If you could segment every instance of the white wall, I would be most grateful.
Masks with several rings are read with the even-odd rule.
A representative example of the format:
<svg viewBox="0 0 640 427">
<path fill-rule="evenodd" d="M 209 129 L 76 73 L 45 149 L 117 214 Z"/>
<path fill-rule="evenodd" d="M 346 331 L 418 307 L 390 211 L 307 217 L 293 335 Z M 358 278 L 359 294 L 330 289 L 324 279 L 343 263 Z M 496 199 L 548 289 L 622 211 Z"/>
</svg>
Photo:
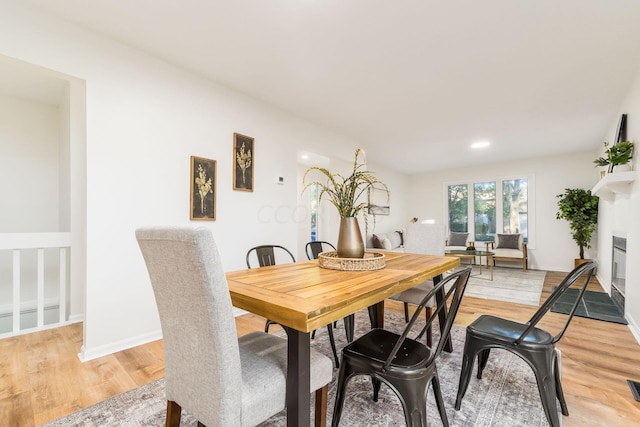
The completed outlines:
<svg viewBox="0 0 640 427">
<path fill-rule="evenodd" d="M 611 285 L 612 239 L 613 234 L 627 238 L 627 251 L 625 316 L 629 322 L 629 326 L 636 338 L 640 343 L 640 266 L 637 261 L 640 257 L 640 225 L 638 219 L 640 215 L 640 182 L 637 181 L 630 186 L 630 195 L 619 195 L 613 200 L 609 201 L 601 199 L 599 206 L 599 219 L 598 232 L 601 237 L 598 244 L 598 257 L 599 263 L 598 278 L 608 291 Z M 621 107 L 620 112 L 612 121 L 610 130 L 603 139 L 613 141 L 620 114 L 627 113 L 627 139 L 635 143 L 634 157 L 632 163 L 634 171 L 640 170 L 640 165 L 638 144 L 640 143 L 640 72 L 630 89 L 626 99 Z"/>
<path fill-rule="evenodd" d="M 45 67 L 73 76 L 86 82 L 86 294 L 84 344 L 81 357 L 87 360 L 159 337 L 159 325 L 153 296 L 145 267 L 134 237 L 134 230 L 141 225 L 189 223 L 189 156 L 194 155 L 217 160 L 217 221 L 192 223 L 213 229 L 225 270 L 243 269 L 246 250 L 252 246 L 270 241 L 294 248 L 298 241 L 295 211 L 298 202 L 296 154 L 299 148 L 322 147 L 326 152 L 339 151 L 351 146 L 354 151 L 358 144 L 269 106 L 127 47 L 15 4 L 4 7 L 0 19 L 0 54 Z M 251 193 L 231 190 L 233 132 L 255 137 L 255 191 Z M 73 143 L 75 134 L 82 140 L 82 124 L 75 124 L 70 131 Z M 76 104 L 72 89 L 72 120 L 83 106 Z M 72 159 L 83 154 L 84 147 L 72 147 Z M 72 209 L 83 206 L 82 196 L 72 202 Z M 285 185 L 275 185 L 275 176 L 285 176 Z M 80 176 L 83 171 L 72 170 L 72 175 Z"/>
<path fill-rule="evenodd" d="M 59 228 L 59 190 L 58 181 L 59 177 L 60 127 L 60 108 L 42 103 L 0 94 L 0 196 L 0 233 L 49 232 L 65 231 Z M 37 297 L 37 279 L 36 274 L 37 256 L 36 249 L 21 251 L 21 299 L 23 303 L 23 310 L 34 305 Z M 0 259 L 0 313 L 10 313 L 12 309 L 12 278 L 13 270 L 12 251 L 1 251 Z M 47 249 L 44 253 L 44 279 L 45 299 L 53 305 L 57 304 L 58 284 L 59 275 L 58 270 L 59 260 L 57 251 Z"/>
<path fill-rule="evenodd" d="M 58 196 L 59 162 L 60 113 L 57 107 L 0 94 L 0 161 L 0 233 L 39 232 L 63 231 L 59 228 Z"/>
<path fill-rule="evenodd" d="M 529 198 L 535 201 L 535 209 L 529 209 L 530 223 L 535 222 L 535 228 L 529 237 L 529 268 L 558 271 L 570 271 L 573 267 L 574 258 L 579 257 L 579 250 L 571 237 L 568 222 L 556 220 L 557 204 L 556 195 L 561 194 L 565 188 L 580 188 L 589 189 L 597 182 L 598 172 L 593 168 L 594 151 L 537 158 L 456 169 L 437 171 L 412 176 L 409 188 L 409 216 L 415 216 L 421 219 L 435 219 L 437 223 L 447 224 L 446 185 L 454 183 L 477 182 L 506 178 L 530 177 Z M 595 246 L 587 254 L 595 255 Z"/>
</svg>

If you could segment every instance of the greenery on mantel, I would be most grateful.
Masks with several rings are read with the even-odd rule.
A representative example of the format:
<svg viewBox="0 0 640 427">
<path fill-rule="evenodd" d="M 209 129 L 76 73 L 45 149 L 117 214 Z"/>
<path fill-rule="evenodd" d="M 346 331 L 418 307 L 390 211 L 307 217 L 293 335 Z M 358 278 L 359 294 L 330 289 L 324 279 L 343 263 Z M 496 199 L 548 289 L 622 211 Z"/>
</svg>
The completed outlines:
<svg viewBox="0 0 640 427">
<path fill-rule="evenodd" d="M 609 166 L 609 172 L 612 172 L 614 167 L 617 165 L 622 165 L 627 163 L 632 159 L 634 144 L 629 141 L 621 141 L 609 147 L 609 142 L 604 142 L 605 152 L 605 157 L 600 157 L 593 161 L 596 166 Z"/>
<path fill-rule="evenodd" d="M 559 198 L 558 203 L 559 210 L 556 215 L 556 219 L 562 219 L 567 220 L 570 224 L 570 228 L 572 233 L 572 237 L 579 247 L 579 253 L 580 259 L 584 259 L 584 248 L 591 248 L 590 243 L 592 235 L 596 228 L 597 222 L 599 197 L 592 195 L 591 190 L 577 189 L 565 189 L 565 193 L 555 196 Z"/>
<path fill-rule="evenodd" d="M 388 187 L 375 176 L 374 172 L 366 170 L 366 159 L 364 151 L 359 148 L 355 152 L 355 158 L 351 175 L 347 176 L 337 173 L 333 173 L 325 168 L 315 166 L 308 168 L 303 177 L 303 181 L 304 187 L 303 192 L 313 185 L 317 185 L 319 190 L 319 200 L 326 196 L 330 202 L 338 210 L 340 217 L 354 217 L 362 212 L 367 222 L 367 209 L 369 205 L 368 200 L 361 200 L 361 197 L 371 191 L 382 191 L 386 195 L 388 203 L 390 193 Z M 316 170 L 326 177 L 326 182 L 321 182 L 317 180 L 306 183 L 307 175 Z"/>
</svg>

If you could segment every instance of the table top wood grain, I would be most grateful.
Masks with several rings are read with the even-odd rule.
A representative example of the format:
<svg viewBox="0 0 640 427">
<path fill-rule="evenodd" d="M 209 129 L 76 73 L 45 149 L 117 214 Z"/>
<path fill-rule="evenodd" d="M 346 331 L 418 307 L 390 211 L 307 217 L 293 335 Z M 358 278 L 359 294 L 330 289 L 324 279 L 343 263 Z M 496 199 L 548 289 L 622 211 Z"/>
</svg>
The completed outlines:
<svg viewBox="0 0 640 427">
<path fill-rule="evenodd" d="M 373 271 L 342 271 L 325 269 L 318 266 L 317 260 L 299 262 L 230 272 L 226 274 L 232 301 L 234 306 L 264 317 L 302 332 L 310 332 L 362 309 L 378 303 L 391 296 L 414 286 L 456 267 L 461 263 L 458 257 L 452 257 L 385 252 L 386 260 L 385 268 Z"/>
</svg>

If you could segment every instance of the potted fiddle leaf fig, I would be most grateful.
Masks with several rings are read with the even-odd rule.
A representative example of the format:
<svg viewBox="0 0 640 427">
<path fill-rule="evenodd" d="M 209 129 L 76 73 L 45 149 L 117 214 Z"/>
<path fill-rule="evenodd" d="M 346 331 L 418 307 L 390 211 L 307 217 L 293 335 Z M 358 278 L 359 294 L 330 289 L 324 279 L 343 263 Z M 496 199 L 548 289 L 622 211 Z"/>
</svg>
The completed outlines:
<svg viewBox="0 0 640 427">
<path fill-rule="evenodd" d="M 356 216 L 362 212 L 366 224 L 368 225 L 368 210 L 369 204 L 366 197 L 370 191 L 381 191 L 386 195 L 388 204 L 389 194 L 388 187 L 375 176 L 374 172 L 366 170 L 366 160 L 364 151 L 359 148 L 355 152 L 355 157 L 351 175 L 345 176 L 339 173 L 334 173 L 325 168 L 315 166 L 308 168 L 303 177 L 304 191 L 315 184 L 319 191 L 319 199 L 326 198 L 337 210 L 341 218 L 337 246 L 338 256 L 342 258 L 362 258 L 364 254 L 364 244 Z M 307 176 L 315 170 L 326 178 L 325 182 L 314 180 L 307 183 Z M 375 213 L 369 213 L 375 218 Z"/>
<path fill-rule="evenodd" d="M 573 239 L 579 247 L 579 254 L 580 258 L 574 263 L 577 265 L 584 260 L 584 248 L 590 248 L 590 243 L 592 235 L 596 228 L 597 223 L 599 198 L 591 194 L 591 190 L 577 189 L 565 189 L 565 193 L 555 196 L 560 199 L 557 201 L 559 211 L 555 214 L 557 219 L 563 219 L 569 222 Z"/>
<path fill-rule="evenodd" d="M 594 160 L 594 164 L 597 166 L 608 166 L 608 172 L 613 172 L 615 166 L 628 164 L 632 158 L 634 145 L 631 141 L 622 141 L 610 146 L 609 147 L 609 142 L 604 142 L 605 152 L 605 157 L 600 157 Z"/>
</svg>

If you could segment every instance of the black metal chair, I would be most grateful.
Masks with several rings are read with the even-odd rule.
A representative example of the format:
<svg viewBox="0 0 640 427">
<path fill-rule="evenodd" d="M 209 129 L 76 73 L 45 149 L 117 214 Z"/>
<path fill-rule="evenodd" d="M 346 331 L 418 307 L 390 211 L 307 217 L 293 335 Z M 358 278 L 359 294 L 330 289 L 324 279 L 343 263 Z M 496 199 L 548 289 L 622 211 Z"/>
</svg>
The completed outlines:
<svg viewBox="0 0 640 427">
<path fill-rule="evenodd" d="M 377 401 L 381 383 L 388 385 L 398 396 L 404 411 L 406 422 L 409 427 L 418 426 L 427 427 L 427 405 L 426 400 L 429 383 L 432 384 L 438 410 L 444 426 L 449 426 L 440 386 L 436 363 L 448 338 L 469 278 L 471 267 L 467 268 L 451 275 L 438 283 L 424 297 L 401 335 L 382 329 L 373 329 L 344 348 L 342 362 L 337 382 L 337 389 L 332 426 L 337 427 L 343 410 L 346 383 L 355 375 L 370 375 L 373 381 L 373 400 Z M 435 308 L 424 326 L 415 339 L 409 339 L 408 335 L 428 301 L 438 292 L 443 292 L 454 279 L 455 281 Z M 435 347 L 428 347 L 419 340 L 447 304 L 449 310 L 440 336 Z"/>
<path fill-rule="evenodd" d="M 521 323 L 488 315 L 482 315 L 467 327 L 464 353 L 455 409 L 460 410 L 462 400 L 469 384 L 475 356 L 478 357 L 477 379 L 481 378 L 492 348 L 505 349 L 519 356 L 531 366 L 535 375 L 545 414 L 549 423 L 553 427 L 561 425 L 557 412 L 556 396 L 559 401 L 563 415 L 569 416 L 561 384 L 558 356 L 554 346 L 563 336 L 583 296 L 590 279 L 597 268 L 596 261 L 581 264 L 568 274 L 527 323 Z M 555 336 L 536 326 L 559 298 L 581 277 L 586 278 L 563 327 Z"/>
<path fill-rule="evenodd" d="M 289 250 L 282 246 L 276 245 L 262 245 L 251 248 L 247 253 L 246 258 L 247 268 L 252 269 L 251 261 L 252 255 L 254 252 L 258 260 L 259 267 L 263 267 L 276 265 L 276 250 L 282 251 L 282 253 L 286 253 L 291 259 L 295 263 L 295 257 Z M 333 332 L 333 324 L 327 325 L 330 342 L 336 365 L 336 368 L 339 367 L 339 359 L 336 348 Z M 277 323 L 268 319 L 266 319 L 264 331 L 268 333 L 270 326 Z M 347 326 L 345 320 L 345 329 Z"/>
<path fill-rule="evenodd" d="M 305 252 L 309 260 L 317 259 L 319 254 L 322 252 L 328 251 L 329 249 L 336 250 L 334 245 L 325 241 L 310 241 L 305 246 Z M 355 315 L 351 314 L 343 319 L 345 330 L 345 334 L 348 342 L 353 342 L 355 323 Z M 332 324 L 327 325 L 327 328 L 334 356 L 336 368 L 339 368 L 340 365 L 333 333 L 333 327 L 337 327 L 337 321 Z M 315 339 L 315 329 L 312 333 L 311 338 Z"/>
<path fill-rule="evenodd" d="M 330 249 L 334 251 L 336 250 L 335 246 L 329 242 L 323 241 L 309 241 L 305 246 L 305 252 L 309 260 L 317 259 L 319 254 L 322 252 L 328 251 Z"/>
</svg>

